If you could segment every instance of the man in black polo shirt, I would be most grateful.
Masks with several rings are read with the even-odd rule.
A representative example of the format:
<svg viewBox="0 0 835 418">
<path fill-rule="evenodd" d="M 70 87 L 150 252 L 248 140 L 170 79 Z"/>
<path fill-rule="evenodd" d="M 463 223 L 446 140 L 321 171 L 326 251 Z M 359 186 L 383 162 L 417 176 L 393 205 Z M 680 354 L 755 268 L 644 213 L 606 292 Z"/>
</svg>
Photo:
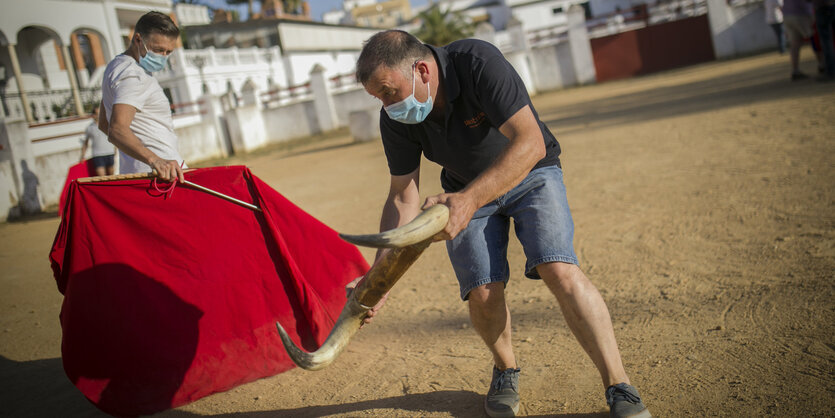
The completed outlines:
<svg viewBox="0 0 835 418">
<path fill-rule="evenodd" d="M 406 32 L 391 30 L 373 35 L 364 46 L 357 64 L 357 77 L 370 94 L 382 101 L 380 128 L 391 175 L 390 191 L 382 213 L 381 230 L 392 229 L 411 221 L 422 208 L 441 203 L 450 208 L 449 223 L 438 239 L 446 239 L 448 252 L 459 283 L 462 300 L 467 300 L 472 324 L 494 356 L 493 378 L 485 400 L 485 411 L 492 417 L 514 417 L 519 408 L 518 381 L 519 372 L 511 343 L 510 314 L 504 299 L 504 288 L 510 275 L 506 257 L 510 218 L 527 257 L 525 273 L 529 278 L 542 279 L 556 297 L 568 325 L 601 374 L 612 417 L 650 417 L 624 370 L 607 308 L 596 288 L 579 269 L 573 247 L 573 224 L 566 198 L 559 158 L 560 146 L 548 128 L 540 121 L 521 79 L 499 51 L 487 42 L 464 39 L 440 48 L 425 45 Z M 443 167 L 441 178 L 445 193 L 427 198 L 421 206 L 418 185 L 421 153 Z M 379 305 L 369 312 L 369 319 L 379 310 Z"/>
</svg>

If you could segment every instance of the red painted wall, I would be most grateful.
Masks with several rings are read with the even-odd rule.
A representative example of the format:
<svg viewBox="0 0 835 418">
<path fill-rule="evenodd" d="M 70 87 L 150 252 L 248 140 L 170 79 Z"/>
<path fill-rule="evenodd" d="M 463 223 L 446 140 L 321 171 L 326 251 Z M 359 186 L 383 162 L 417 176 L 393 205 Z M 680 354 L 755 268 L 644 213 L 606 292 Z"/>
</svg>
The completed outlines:
<svg viewBox="0 0 835 418">
<path fill-rule="evenodd" d="M 707 14 L 697 17 L 651 26 L 636 30 L 591 40 L 591 44 L 598 82 L 625 78 L 715 60 Z"/>
</svg>

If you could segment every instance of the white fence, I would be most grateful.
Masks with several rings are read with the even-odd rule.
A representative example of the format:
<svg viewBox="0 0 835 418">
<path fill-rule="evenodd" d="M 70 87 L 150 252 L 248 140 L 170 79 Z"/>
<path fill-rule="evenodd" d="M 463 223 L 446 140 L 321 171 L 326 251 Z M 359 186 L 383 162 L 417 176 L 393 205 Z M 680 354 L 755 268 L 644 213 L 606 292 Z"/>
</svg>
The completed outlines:
<svg viewBox="0 0 835 418">
<path fill-rule="evenodd" d="M 59 90 L 41 90 L 27 91 L 26 95 L 29 103 L 35 123 L 42 123 L 51 122 L 71 116 L 77 116 L 72 94 L 72 90 L 66 89 Z M 0 93 L 0 116 L 7 118 L 20 118 L 25 116 L 20 93 L 14 92 L 12 93 Z M 101 88 L 80 89 L 81 101 L 88 108 L 98 103 L 101 97 Z"/>
<path fill-rule="evenodd" d="M 309 75 L 312 69 L 318 65 L 324 68 L 327 76 L 332 77 L 353 71 L 359 51 L 283 52 L 279 47 L 261 48 L 240 48 L 216 49 L 211 47 L 199 50 L 177 50 L 172 54 L 169 67 L 157 75 L 160 84 L 170 92 L 173 102 L 186 102 L 193 101 L 205 94 L 221 95 L 229 92 L 240 93 L 246 83 L 253 84 L 263 91 L 290 89 L 286 93 L 293 97 L 310 80 Z"/>
</svg>

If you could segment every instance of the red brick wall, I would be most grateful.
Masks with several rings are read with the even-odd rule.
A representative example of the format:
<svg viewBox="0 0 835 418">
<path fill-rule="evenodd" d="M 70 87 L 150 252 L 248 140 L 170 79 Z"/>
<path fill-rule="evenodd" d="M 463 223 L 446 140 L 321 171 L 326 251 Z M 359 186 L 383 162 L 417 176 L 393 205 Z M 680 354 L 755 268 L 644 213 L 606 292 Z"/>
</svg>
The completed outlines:
<svg viewBox="0 0 835 418">
<path fill-rule="evenodd" d="M 715 60 L 707 14 L 697 17 L 651 26 L 636 30 L 591 40 L 591 44 L 598 82 L 624 78 Z"/>
</svg>

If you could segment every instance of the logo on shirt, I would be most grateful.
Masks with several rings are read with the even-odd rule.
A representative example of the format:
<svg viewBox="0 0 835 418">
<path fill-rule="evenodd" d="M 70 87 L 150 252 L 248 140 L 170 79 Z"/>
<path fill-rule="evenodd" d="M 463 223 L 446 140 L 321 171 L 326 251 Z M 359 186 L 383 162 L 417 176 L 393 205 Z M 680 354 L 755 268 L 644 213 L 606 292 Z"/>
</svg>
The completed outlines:
<svg viewBox="0 0 835 418">
<path fill-rule="evenodd" d="M 470 119 L 466 119 L 464 122 L 467 127 L 471 128 L 475 128 L 481 125 L 486 119 L 486 114 L 483 112 L 479 112 L 476 116 Z"/>
</svg>

